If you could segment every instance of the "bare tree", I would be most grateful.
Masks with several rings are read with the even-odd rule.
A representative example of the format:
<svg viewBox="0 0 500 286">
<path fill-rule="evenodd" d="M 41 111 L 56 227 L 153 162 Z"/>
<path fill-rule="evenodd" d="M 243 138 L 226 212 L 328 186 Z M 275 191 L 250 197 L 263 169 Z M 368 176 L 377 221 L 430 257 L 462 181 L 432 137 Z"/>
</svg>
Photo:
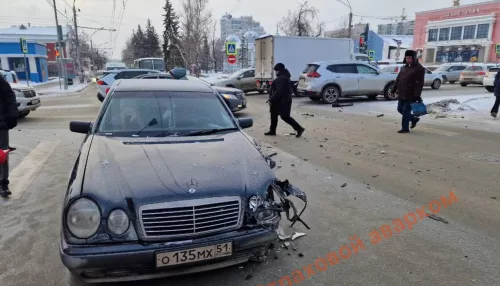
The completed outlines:
<svg viewBox="0 0 500 286">
<path fill-rule="evenodd" d="M 223 49 L 225 48 L 223 47 L 224 43 L 222 39 L 218 38 L 216 32 L 217 22 L 214 21 L 212 27 L 211 32 L 209 36 L 210 52 L 210 58 L 212 62 L 212 67 L 215 71 L 216 73 L 219 68 L 222 69 L 222 65 L 224 54 Z"/>
<path fill-rule="evenodd" d="M 317 20 L 318 13 L 318 9 L 314 7 L 309 7 L 308 2 L 306 1 L 300 5 L 298 9 L 294 11 L 290 10 L 288 11 L 288 15 L 281 20 L 278 24 L 278 28 L 286 35 L 293 36 L 315 36 L 317 37 L 322 35 L 324 30 L 325 22 L 318 22 L 315 28 L 313 22 Z"/>
<path fill-rule="evenodd" d="M 207 29 L 211 21 L 212 16 L 210 11 L 208 9 L 209 0 L 182 0 L 181 17 L 180 25 L 182 32 L 182 38 L 181 40 L 187 62 L 191 65 L 196 65 L 196 67 L 200 67 L 200 61 L 202 52 L 203 36 L 207 34 Z"/>
<path fill-rule="evenodd" d="M 348 19 L 346 18 L 342 18 L 342 19 L 337 27 L 337 29 L 329 32 L 325 34 L 325 36 L 333 38 L 348 38 L 349 36 L 349 30 L 348 25 L 349 27 Z"/>
</svg>

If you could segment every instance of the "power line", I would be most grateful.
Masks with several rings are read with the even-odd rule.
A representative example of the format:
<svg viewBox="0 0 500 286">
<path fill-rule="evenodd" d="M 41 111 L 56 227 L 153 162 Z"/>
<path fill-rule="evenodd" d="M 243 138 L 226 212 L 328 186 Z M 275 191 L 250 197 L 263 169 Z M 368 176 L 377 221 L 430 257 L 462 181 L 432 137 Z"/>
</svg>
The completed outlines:
<svg viewBox="0 0 500 286">
<path fill-rule="evenodd" d="M 115 35 L 115 43 L 116 45 L 116 41 L 120 32 L 121 27 L 123 19 L 125 13 L 126 5 L 128 1 L 129 0 L 123 0 L 122 12 L 121 17 L 119 24 L 117 33 Z M 112 52 L 112 56 L 113 56 L 114 50 L 113 48 Z M 116 48 L 114 44 L 113 46 L 115 48 Z"/>
<path fill-rule="evenodd" d="M 116 12 L 116 0 L 113 0 L 113 7 L 112 12 L 111 23 L 110 28 L 113 29 L 114 27 L 114 23 Z M 111 45 L 115 44 L 113 42 L 112 32 L 110 31 L 109 35 L 109 39 L 110 45 Z"/>
<path fill-rule="evenodd" d="M 58 9 L 56 7 L 56 11 L 63 17 L 67 20 L 69 21 L 70 19 L 63 13 Z M 49 1 L 51 0 L 46 0 L 49 5 L 53 8 L 54 8 L 53 4 Z"/>
</svg>

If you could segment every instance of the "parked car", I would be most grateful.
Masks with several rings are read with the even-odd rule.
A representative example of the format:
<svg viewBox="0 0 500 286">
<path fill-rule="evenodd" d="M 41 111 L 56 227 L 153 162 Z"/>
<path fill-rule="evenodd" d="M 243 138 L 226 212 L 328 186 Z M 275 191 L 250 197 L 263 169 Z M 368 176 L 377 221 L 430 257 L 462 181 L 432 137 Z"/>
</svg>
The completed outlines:
<svg viewBox="0 0 500 286">
<path fill-rule="evenodd" d="M 233 113 L 243 110 L 247 107 L 247 100 L 245 94 L 242 90 L 234 88 L 226 87 L 220 87 L 206 81 L 203 79 L 188 75 L 185 77 L 189 80 L 199 81 L 209 86 L 220 94 L 223 98 L 226 103 Z M 150 74 L 140 75 L 134 79 L 172 79 L 172 76 L 168 73 L 161 73 L 157 74 Z"/>
<path fill-rule="evenodd" d="M 440 67 L 439 65 L 430 65 L 428 66 L 424 66 L 425 68 L 433 72 L 434 71 Z"/>
<path fill-rule="evenodd" d="M 257 91 L 262 94 L 264 90 L 258 88 L 255 77 L 255 69 L 251 68 L 252 69 L 243 69 L 233 73 L 228 78 L 224 79 L 214 82 L 214 86 L 225 87 L 230 87 L 239 89 L 245 92 L 250 92 Z"/>
<path fill-rule="evenodd" d="M 6 81 L 10 83 L 20 83 L 19 79 L 15 71 L 9 70 L 0 70 L 0 75 L 3 76 Z"/>
<path fill-rule="evenodd" d="M 276 232 L 284 207 L 291 202 L 280 189 L 285 188 L 289 194 L 305 194 L 300 190 L 293 188 L 285 181 L 280 184 L 272 170 L 273 166 L 243 129 L 253 126 L 252 118 L 235 118 L 221 99 L 210 87 L 200 82 L 187 80 L 151 80 L 146 86 L 141 79 L 117 80 L 108 94 L 94 122 L 70 122 L 70 131 L 86 134 L 68 180 L 61 220 L 60 253 L 63 264 L 69 269 L 73 281 L 82 281 L 89 283 L 138 280 L 188 274 L 220 268 L 251 261 L 264 262 L 278 236 Z M 276 204 L 274 200 L 284 200 L 286 204 Z"/>
<path fill-rule="evenodd" d="M 458 82 L 461 73 L 467 66 L 468 65 L 457 63 L 459 64 L 443 64 L 433 71 L 434 74 L 438 74 L 441 75 L 443 84 L 449 82 L 450 84 L 454 84 L 457 80 Z"/>
<path fill-rule="evenodd" d="M 494 82 L 496 74 L 500 71 L 500 67 L 495 67 L 497 68 L 490 68 L 488 72 L 486 74 L 483 79 L 483 85 L 488 92 L 494 92 Z"/>
<path fill-rule="evenodd" d="M 98 87 L 98 91 L 97 98 L 102 102 L 110 88 L 115 81 L 119 79 L 131 79 L 135 77 L 144 74 L 160 73 L 156 70 L 140 69 L 114 69 L 116 70 L 105 71 L 102 76 L 97 82 Z"/>
<path fill-rule="evenodd" d="M 440 74 L 436 74 L 424 67 L 426 71 L 424 81 L 424 86 L 429 86 L 433 89 L 438 89 L 441 87 L 442 81 L 442 77 Z M 387 65 L 381 69 L 383 73 L 387 73 L 398 74 L 401 70 L 401 68 L 405 65 Z"/>
<path fill-rule="evenodd" d="M 40 97 L 36 92 L 33 87 L 26 85 L 22 84 L 10 83 L 11 87 L 15 94 L 20 118 L 24 118 L 41 106 L 41 101 Z"/>
<path fill-rule="evenodd" d="M 496 65 L 494 64 L 482 64 L 478 64 L 470 65 L 466 67 L 460 75 L 459 80 L 461 87 L 465 87 L 470 84 L 477 84 L 481 85 L 483 84 L 483 80 L 486 74 L 491 68 L 496 67 Z"/>
<path fill-rule="evenodd" d="M 314 62 L 307 65 L 299 77 L 298 93 L 307 96 L 314 101 L 320 101 L 331 104 L 339 100 L 340 97 L 355 96 L 367 96 L 370 98 L 376 98 L 379 94 L 383 94 L 386 99 L 393 99 L 389 93 L 389 91 L 395 81 L 396 75 L 389 73 L 382 73 L 374 67 L 369 64 L 357 61 L 323 61 L 319 62 Z"/>
</svg>

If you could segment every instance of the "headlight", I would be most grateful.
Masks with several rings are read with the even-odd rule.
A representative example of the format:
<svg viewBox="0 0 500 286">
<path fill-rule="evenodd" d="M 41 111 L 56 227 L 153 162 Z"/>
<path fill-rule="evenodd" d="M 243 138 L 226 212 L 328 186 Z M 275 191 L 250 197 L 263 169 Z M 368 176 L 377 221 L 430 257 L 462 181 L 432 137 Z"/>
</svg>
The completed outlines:
<svg viewBox="0 0 500 286">
<path fill-rule="evenodd" d="M 25 97 L 23 92 L 19 90 L 15 89 L 13 89 L 14 94 L 15 92 L 16 97 L 23 97 L 23 98 Z"/>
<path fill-rule="evenodd" d="M 227 99 L 237 99 L 237 97 L 235 95 L 223 93 L 222 96 Z"/>
<path fill-rule="evenodd" d="M 255 212 L 259 206 L 261 206 L 263 203 L 263 201 L 261 197 L 256 195 L 254 195 L 249 198 L 249 207 L 252 212 Z"/>
<path fill-rule="evenodd" d="M 110 213 L 107 221 L 108 229 L 110 232 L 116 235 L 120 235 L 124 233 L 128 230 L 129 226 L 129 219 L 127 215 L 123 210 L 117 209 L 115 210 L 114 210 Z"/>
<path fill-rule="evenodd" d="M 81 198 L 72 203 L 67 212 L 66 217 L 66 221 L 68 229 L 74 236 L 78 238 L 85 239 L 90 237 L 96 233 L 100 225 L 101 217 L 100 211 L 98 207 L 94 202 L 90 200 L 85 198 Z"/>
</svg>

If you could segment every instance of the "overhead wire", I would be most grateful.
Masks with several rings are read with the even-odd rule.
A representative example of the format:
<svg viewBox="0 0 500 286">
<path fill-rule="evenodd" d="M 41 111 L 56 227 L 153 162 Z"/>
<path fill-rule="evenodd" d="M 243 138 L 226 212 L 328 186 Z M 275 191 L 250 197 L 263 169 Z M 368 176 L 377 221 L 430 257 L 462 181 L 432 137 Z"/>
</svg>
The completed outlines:
<svg viewBox="0 0 500 286">
<path fill-rule="evenodd" d="M 115 38 L 113 46 L 112 55 L 113 55 L 116 43 L 116 41 L 119 35 L 122 24 L 123 19 L 125 12 L 126 7 L 128 0 L 123 0 L 122 5 L 121 15 L 117 31 L 115 35 Z"/>
<path fill-rule="evenodd" d="M 113 40 L 113 34 L 112 29 L 114 29 L 114 23 L 116 12 L 116 0 L 113 0 L 113 4 L 112 13 L 110 29 L 109 34 L 109 42 L 112 47 L 114 45 Z"/>
</svg>

